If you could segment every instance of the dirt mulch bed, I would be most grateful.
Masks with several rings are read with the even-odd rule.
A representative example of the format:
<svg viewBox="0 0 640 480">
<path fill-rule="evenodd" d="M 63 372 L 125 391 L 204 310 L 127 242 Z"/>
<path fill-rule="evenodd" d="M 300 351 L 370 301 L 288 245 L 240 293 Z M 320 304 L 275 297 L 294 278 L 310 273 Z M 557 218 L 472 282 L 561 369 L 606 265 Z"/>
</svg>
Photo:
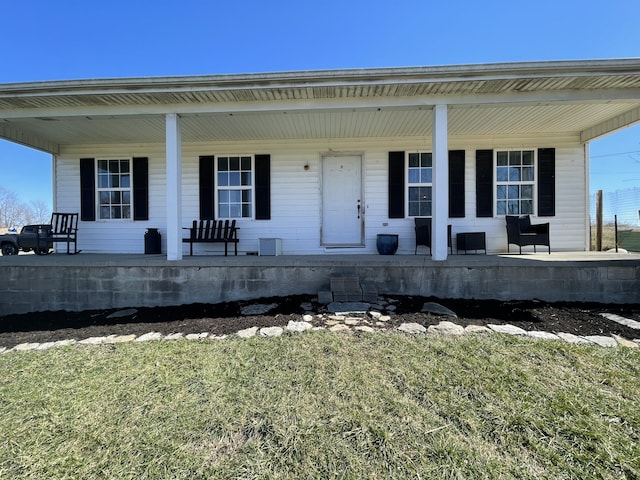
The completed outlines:
<svg viewBox="0 0 640 480">
<path fill-rule="evenodd" d="M 41 312 L 0 317 L 0 347 L 12 347 L 20 343 L 41 342 L 114 335 L 143 334 L 153 331 L 167 334 L 180 332 L 184 334 L 206 332 L 217 335 L 231 334 L 250 327 L 286 326 L 289 320 L 300 321 L 305 313 L 302 304 L 312 304 L 312 313 L 326 313 L 326 306 L 318 304 L 316 298 L 311 296 L 292 296 L 213 304 L 196 304 L 167 307 L 139 308 L 127 317 L 107 318 L 121 309 L 74 312 Z M 404 322 L 416 322 L 426 327 L 449 319 L 460 325 L 512 324 L 529 331 L 565 332 L 577 335 L 619 335 L 628 339 L 640 339 L 640 332 L 602 317 L 603 312 L 613 313 L 640 322 L 640 305 L 612 305 L 581 303 L 551 303 L 535 301 L 503 301 L 449 300 L 412 296 L 385 296 L 382 311 L 392 316 L 386 327 L 392 330 Z M 421 312 L 422 307 L 427 301 L 439 303 L 455 312 L 459 318 L 454 319 Z M 244 306 L 256 304 L 277 304 L 266 315 L 242 315 L 241 311 Z M 321 327 L 325 322 L 317 317 L 313 323 Z M 395 307 L 395 311 L 384 311 L 388 305 Z"/>
</svg>

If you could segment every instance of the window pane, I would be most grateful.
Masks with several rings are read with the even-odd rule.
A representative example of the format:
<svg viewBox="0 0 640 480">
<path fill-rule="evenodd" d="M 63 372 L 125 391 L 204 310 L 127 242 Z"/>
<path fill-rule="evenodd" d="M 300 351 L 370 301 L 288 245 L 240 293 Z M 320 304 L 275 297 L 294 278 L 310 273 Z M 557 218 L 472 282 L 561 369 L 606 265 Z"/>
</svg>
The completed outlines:
<svg viewBox="0 0 640 480">
<path fill-rule="evenodd" d="M 111 218 L 117 219 L 122 218 L 121 209 L 121 207 L 119 206 L 115 206 L 111 207 Z"/>
<path fill-rule="evenodd" d="M 522 185 L 520 190 L 520 194 L 522 199 L 533 199 L 533 186 L 531 185 Z"/>
<path fill-rule="evenodd" d="M 120 163 L 118 160 L 109 160 L 109 172 L 113 174 L 116 174 L 120 172 L 120 167 L 119 169 Z"/>
<path fill-rule="evenodd" d="M 420 189 L 421 199 L 424 200 L 429 200 L 429 202 L 432 198 L 432 188 L 430 187 L 421 187 Z"/>
<path fill-rule="evenodd" d="M 241 206 L 238 204 L 231 204 L 229 207 L 229 214 L 230 218 L 237 218 L 241 217 Z"/>
<path fill-rule="evenodd" d="M 229 218 L 229 205 L 227 204 L 219 204 L 218 215 L 219 218 Z"/>
<path fill-rule="evenodd" d="M 409 156 L 409 167 L 419 167 L 419 155 L 416 153 L 410 153 Z"/>
<path fill-rule="evenodd" d="M 241 173 L 232 171 L 228 174 L 229 176 L 229 185 L 232 186 L 240 186 L 240 174 Z"/>
<path fill-rule="evenodd" d="M 243 190 L 242 193 L 242 202 L 245 203 L 251 202 L 251 190 Z"/>
<path fill-rule="evenodd" d="M 230 190 L 229 193 L 229 199 L 230 203 L 240 203 L 241 201 L 241 191 L 239 190 Z"/>
<path fill-rule="evenodd" d="M 424 167 L 432 167 L 432 154 L 430 153 L 424 153 L 422 154 L 421 155 L 421 166 Z"/>
<path fill-rule="evenodd" d="M 432 212 L 431 206 L 432 206 L 431 202 L 424 202 L 420 204 L 420 216 L 431 216 Z"/>
<path fill-rule="evenodd" d="M 523 200 L 521 203 L 521 209 L 519 213 L 522 214 L 533 214 L 533 201 L 531 200 Z"/>
<path fill-rule="evenodd" d="M 110 175 L 110 187 L 115 188 L 119 188 L 120 186 L 120 177 L 117 175 Z"/>
<path fill-rule="evenodd" d="M 250 171 L 251 169 L 251 157 L 242 157 L 241 162 L 241 169 L 244 171 Z"/>
<path fill-rule="evenodd" d="M 521 172 L 519 167 L 509 167 L 509 181 L 520 181 L 521 177 Z"/>
<path fill-rule="evenodd" d="M 521 152 L 519 151 L 513 151 L 509 152 L 509 165 L 521 165 L 522 162 L 521 157 Z"/>
<path fill-rule="evenodd" d="M 507 203 L 508 214 L 512 215 L 516 215 L 519 214 L 519 201 L 517 200 L 509 200 Z"/>
<path fill-rule="evenodd" d="M 421 183 L 432 183 L 432 168 L 422 168 L 421 171 L 422 180 Z"/>
<path fill-rule="evenodd" d="M 239 161 L 239 157 L 230 157 L 229 160 L 229 170 L 232 171 L 239 171 L 240 167 Z"/>
<path fill-rule="evenodd" d="M 419 200 L 419 188 L 417 187 L 410 187 L 409 190 L 409 201 L 411 202 L 415 202 Z"/>
<path fill-rule="evenodd" d="M 242 207 L 242 216 L 243 218 L 247 218 L 252 216 L 251 209 L 251 205 L 249 204 L 243 204 Z"/>
<path fill-rule="evenodd" d="M 497 181 L 500 182 L 504 182 L 508 180 L 508 167 L 498 167 L 497 170 Z"/>
<path fill-rule="evenodd" d="M 497 187 L 496 194 L 496 198 L 499 199 L 506 199 L 507 191 L 507 187 L 504 185 L 498 185 Z"/>
<path fill-rule="evenodd" d="M 500 166 L 507 166 L 508 164 L 508 152 L 500 151 L 498 152 L 497 153 L 497 165 Z"/>
<path fill-rule="evenodd" d="M 111 192 L 110 198 L 110 202 L 113 204 L 120 204 L 121 202 L 121 197 L 120 192 L 116 191 L 115 192 Z"/>
<path fill-rule="evenodd" d="M 100 218 L 103 219 L 109 219 L 110 217 L 110 207 L 106 206 L 102 206 L 100 209 Z"/>
<path fill-rule="evenodd" d="M 98 188 L 108 188 L 109 184 L 109 179 L 108 175 L 99 175 L 98 178 Z"/>
<path fill-rule="evenodd" d="M 522 163 L 525 165 L 533 165 L 533 157 L 534 159 L 533 151 L 523 151 L 522 154 Z"/>
<path fill-rule="evenodd" d="M 131 202 L 131 196 L 129 191 L 123 191 L 122 194 L 122 203 L 125 204 L 130 204 Z"/>
<path fill-rule="evenodd" d="M 109 201 L 110 197 L 109 192 L 100 192 L 99 197 L 99 203 L 102 205 L 109 204 Z"/>
<path fill-rule="evenodd" d="M 219 157 L 218 162 L 218 170 L 219 172 L 224 171 L 228 171 L 229 169 L 229 165 L 228 158 L 226 157 Z"/>
<path fill-rule="evenodd" d="M 250 186 L 251 184 L 251 172 L 242 172 L 241 175 L 241 185 L 246 186 Z"/>
<path fill-rule="evenodd" d="M 420 212 L 419 211 L 419 203 L 415 202 L 409 202 L 409 216 L 419 216 Z"/>
<path fill-rule="evenodd" d="M 409 169 L 409 183 L 420 183 L 420 170 L 416 168 L 413 168 Z"/>
<path fill-rule="evenodd" d="M 130 188 L 130 176 L 127 174 L 121 176 L 121 187 L 124 188 Z"/>
<path fill-rule="evenodd" d="M 127 218 L 125 219 L 131 218 L 131 211 L 130 206 L 124 206 L 122 210 L 122 218 Z"/>
<path fill-rule="evenodd" d="M 523 167 L 522 170 L 522 181 L 534 181 L 534 171 L 533 167 Z"/>
<path fill-rule="evenodd" d="M 508 188 L 507 198 L 510 199 L 518 199 L 519 197 L 519 186 L 515 185 L 509 185 Z"/>
<path fill-rule="evenodd" d="M 500 215 L 505 215 L 507 214 L 506 205 L 506 201 L 498 201 L 497 204 L 497 214 Z"/>
</svg>

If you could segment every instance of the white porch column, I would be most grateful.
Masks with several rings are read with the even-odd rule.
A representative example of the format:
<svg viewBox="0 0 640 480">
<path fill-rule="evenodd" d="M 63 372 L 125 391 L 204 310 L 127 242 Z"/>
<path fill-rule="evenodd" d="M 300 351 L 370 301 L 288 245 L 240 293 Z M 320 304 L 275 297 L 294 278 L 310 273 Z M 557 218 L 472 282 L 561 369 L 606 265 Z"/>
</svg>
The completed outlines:
<svg viewBox="0 0 640 480">
<path fill-rule="evenodd" d="M 181 139 L 181 124 L 179 115 L 175 114 L 166 114 L 166 184 L 167 206 L 167 260 L 182 260 L 182 240 L 181 236 L 182 216 L 182 201 L 181 186 L 182 180 L 181 176 L 182 170 Z"/>
<path fill-rule="evenodd" d="M 432 256 L 433 260 L 443 261 L 447 259 L 448 250 L 447 233 L 448 211 L 448 117 L 448 105 L 435 105 L 433 111 L 432 151 L 433 155 L 432 198 Z"/>
</svg>

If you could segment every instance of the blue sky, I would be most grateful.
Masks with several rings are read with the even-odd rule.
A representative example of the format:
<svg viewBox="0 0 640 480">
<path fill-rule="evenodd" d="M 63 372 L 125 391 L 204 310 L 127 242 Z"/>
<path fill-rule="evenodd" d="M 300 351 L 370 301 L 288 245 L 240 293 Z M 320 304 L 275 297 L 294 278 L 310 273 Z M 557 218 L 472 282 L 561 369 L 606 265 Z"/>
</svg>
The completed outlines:
<svg viewBox="0 0 640 480">
<path fill-rule="evenodd" d="M 501 0 L 482 2 L 468 0 L 445 2 L 411 0 L 381 1 L 377 0 L 269 1 L 131 1 L 22 0 L 2 3 L 4 49 L 0 61 L 0 83 L 72 79 L 265 72 L 349 68 L 437 65 L 526 61 L 640 57 L 639 1 L 635 0 L 609 0 L 604 9 L 584 0 L 543 0 L 525 3 Z M 640 125 L 592 143 L 591 189 L 613 190 L 640 186 Z M 15 191 L 24 202 L 36 200 L 51 201 L 51 156 L 0 141 L 0 186 Z"/>
</svg>

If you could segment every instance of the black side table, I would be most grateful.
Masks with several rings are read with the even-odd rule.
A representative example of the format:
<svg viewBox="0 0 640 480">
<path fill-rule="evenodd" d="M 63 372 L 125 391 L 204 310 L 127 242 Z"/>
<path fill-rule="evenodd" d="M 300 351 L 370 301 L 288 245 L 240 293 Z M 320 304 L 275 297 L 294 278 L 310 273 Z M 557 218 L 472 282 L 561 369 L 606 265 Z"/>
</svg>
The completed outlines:
<svg viewBox="0 0 640 480">
<path fill-rule="evenodd" d="M 464 250 L 466 255 L 468 250 L 475 250 L 477 254 L 477 250 L 484 250 L 484 254 L 486 254 L 486 236 L 485 232 L 467 232 L 463 233 L 457 233 L 457 251 Z"/>
</svg>

